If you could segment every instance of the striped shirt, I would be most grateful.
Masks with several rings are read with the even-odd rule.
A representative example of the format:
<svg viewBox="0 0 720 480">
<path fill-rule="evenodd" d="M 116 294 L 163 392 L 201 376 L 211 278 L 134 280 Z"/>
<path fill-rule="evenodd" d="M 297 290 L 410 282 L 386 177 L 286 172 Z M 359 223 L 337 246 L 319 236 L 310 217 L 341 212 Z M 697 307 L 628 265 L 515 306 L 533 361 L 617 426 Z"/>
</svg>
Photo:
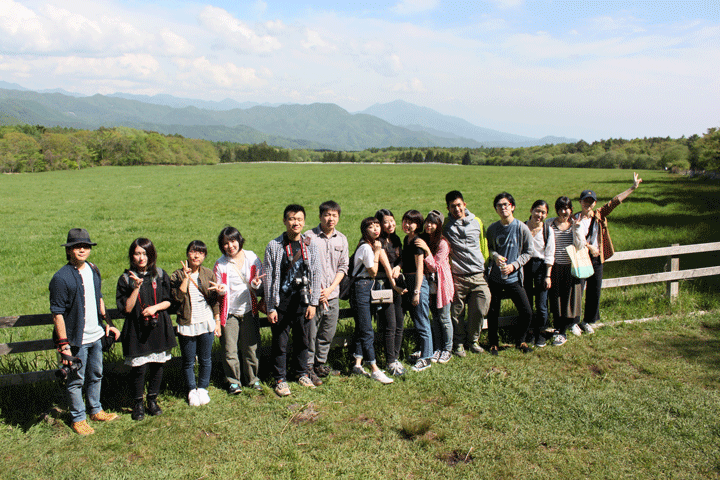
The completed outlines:
<svg viewBox="0 0 720 480">
<path fill-rule="evenodd" d="M 565 230 L 561 230 L 555 225 L 554 218 L 548 220 L 554 233 L 555 245 L 555 264 L 562 265 L 566 265 L 571 263 L 570 259 L 565 248 L 573 243 L 573 230 L 572 226 Z"/>
</svg>

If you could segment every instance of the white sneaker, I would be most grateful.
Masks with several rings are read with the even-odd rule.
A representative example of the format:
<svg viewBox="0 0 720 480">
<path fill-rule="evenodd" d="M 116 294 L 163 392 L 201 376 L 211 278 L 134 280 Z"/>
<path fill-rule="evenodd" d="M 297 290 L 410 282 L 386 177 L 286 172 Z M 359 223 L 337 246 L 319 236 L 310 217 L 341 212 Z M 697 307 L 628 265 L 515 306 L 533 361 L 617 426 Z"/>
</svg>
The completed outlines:
<svg viewBox="0 0 720 480">
<path fill-rule="evenodd" d="M 188 401 L 190 406 L 200 406 L 200 400 L 198 394 L 198 389 L 194 389 L 188 392 Z"/>
<path fill-rule="evenodd" d="M 581 336 L 582 335 L 582 331 L 578 324 L 574 324 L 571 329 L 571 333 L 577 336 Z"/>
<path fill-rule="evenodd" d="M 432 357 L 430 359 L 433 363 L 437 363 L 441 355 L 441 351 L 439 350 L 435 350 Z"/>
<path fill-rule="evenodd" d="M 552 344 L 554 346 L 561 346 L 567 342 L 567 339 L 565 335 L 557 334 L 553 337 Z"/>
<path fill-rule="evenodd" d="M 589 324 L 585 322 L 580 322 L 579 326 L 582 331 L 587 334 L 591 334 L 595 333 L 595 331 L 593 327 Z"/>
<path fill-rule="evenodd" d="M 204 405 L 210 403 L 210 398 L 207 389 L 202 388 L 198 388 L 197 390 L 197 394 L 199 401 L 199 405 Z"/>
<path fill-rule="evenodd" d="M 452 355 L 450 351 L 442 351 L 439 357 L 438 362 L 439 363 L 444 364 L 449 362 L 452 357 Z"/>
<path fill-rule="evenodd" d="M 371 377 L 374 380 L 376 380 L 383 384 L 388 384 L 393 383 L 393 379 L 389 378 L 383 371 L 379 370 L 372 372 Z"/>
</svg>

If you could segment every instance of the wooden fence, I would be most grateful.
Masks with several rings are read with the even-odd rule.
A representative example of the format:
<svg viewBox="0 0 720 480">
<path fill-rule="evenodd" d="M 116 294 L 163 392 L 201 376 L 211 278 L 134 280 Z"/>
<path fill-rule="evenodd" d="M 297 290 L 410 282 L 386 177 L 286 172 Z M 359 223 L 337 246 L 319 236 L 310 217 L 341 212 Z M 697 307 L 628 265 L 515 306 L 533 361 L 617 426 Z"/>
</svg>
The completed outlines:
<svg viewBox="0 0 720 480">
<path fill-rule="evenodd" d="M 680 270 L 679 255 L 687 254 L 720 251 L 720 242 L 681 246 L 676 244 L 669 247 L 618 252 L 606 262 L 612 262 L 662 257 L 667 257 L 666 271 L 657 273 L 625 277 L 603 279 L 603 288 L 611 288 L 661 282 L 667 282 L 667 294 L 672 299 L 677 298 L 679 291 L 679 280 L 690 279 L 720 274 L 720 266 L 707 267 L 684 270 Z M 0 343 L 0 357 L 15 354 L 54 350 L 54 344 L 51 338 L 5 343 Z M 0 375 L 0 386 L 26 384 L 55 379 L 54 370 L 39 371 Z M 52 325 L 52 316 L 48 314 L 36 314 L 5 317 L 0 317 L 0 328 Z M 333 347 L 348 345 L 348 337 L 337 336 L 333 343 Z M 340 309 L 340 319 L 352 318 L 352 309 Z M 114 309 L 107 312 L 111 319 L 123 318 L 118 310 Z M 515 317 L 502 317 L 499 322 L 501 326 L 511 323 Z"/>
</svg>

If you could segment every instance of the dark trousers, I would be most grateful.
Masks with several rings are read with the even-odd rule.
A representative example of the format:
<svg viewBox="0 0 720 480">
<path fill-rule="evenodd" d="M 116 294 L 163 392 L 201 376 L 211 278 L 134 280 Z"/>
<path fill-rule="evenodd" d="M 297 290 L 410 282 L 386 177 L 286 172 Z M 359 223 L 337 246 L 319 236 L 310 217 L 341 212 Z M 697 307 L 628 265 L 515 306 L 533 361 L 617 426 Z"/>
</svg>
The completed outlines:
<svg viewBox="0 0 720 480">
<path fill-rule="evenodd" d="M 278 322 L 271 325 L 272 337 L 273 377 L 278 381 L 287 379 L 287 353 L 290 334 L 292 330 L 292 345 L 294 360 L 294 367 L 299 377 L 308 373 L 308 356 L 310 337 L 310 322 L 314 320 L 305 318 L 305 308 L 301 308 L 298 301 L 290 303 L 287 313 L 278 311 Z"/>
<path fill-rule="evenodd" d="M 157 397 L 160 389 L 162 380 L 164 363 L 151 362 L 137 367 L 132 367 L 130 375 L 132 385 L 134 389 L 134 398 L 137 400 L 142 400 L 144 395 L 146 375 L 149 379 L 148 392 L 148 397 Z"/>
<path fill-rule="evenodd" d="M 591 257 L 594 271 L 593 275 L 584 280 L 584 286 L 586 293 L 583 321 L 587 323 L 594 323 L 600 319 L 599 308 L 599 302 L 601 293 L 603 274 L 603 264 L 600 260 L 600 257 Z"/>
<path fill-rule="evenodd" d="M 531 328 L 535 331 L 535 338 L 539 338 L 544 330 L 548 327 L 548 306 L 547 302 L 548 296 L 548 292 L 545 288 L 546 265 L 543 259 L 533 258 L 524 266 L 524 287 L 529 300 L 532 306 L 533 298 L 535 303 L 535 309 L 532 316 Z"/>
<path fill-rule="evenodd" d="M 386 356 L 386 363 L 389 364 L 399 360 L 402 344 L 404 332 L 404 313 L 402 307 L 402 296 L 393 291 L 393 304 L 380 305 L 376 315 L 379 323 L 378 329 L 383 331 Z M 389 282 L 383 284 L 382 288 L 389 288 Z"/>
<path fill-rule="evenodd" d="M 491 294 L 491 299 L 490 306 L 487 318 L 488 322 L 488 337 L 490 346 L 498 346 L 498 320 L 502 298 L 509 298 L 514 304 L 518 311 L 518 318 L 515 328 L 515 342 L 516 346 L 520 345 L 525 339 L 532 316 L 532 309 L 524 288 L 519 281 L 511 284 L 498 283 L 491 280 L 488 283 Z"/>
</svg>

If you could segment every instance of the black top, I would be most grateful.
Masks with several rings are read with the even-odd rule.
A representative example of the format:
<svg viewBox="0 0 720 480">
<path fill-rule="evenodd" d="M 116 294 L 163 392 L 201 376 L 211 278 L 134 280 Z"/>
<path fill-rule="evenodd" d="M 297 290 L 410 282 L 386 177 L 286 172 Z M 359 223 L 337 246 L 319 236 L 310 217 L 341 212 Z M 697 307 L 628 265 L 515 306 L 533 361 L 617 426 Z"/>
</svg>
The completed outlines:
<svg viewBox="0 0 720 480">
<path fill-rule="evenodd" d="M 116 292 L 116 303 L 119 310 L 124 313 L 125 319 L 121 335 L 124 357 L 136 357 L 169 350 L 177 345 L 171 320 L 167 310 L 160 311 L 157 315 L 157 325 L 153 327 L 150 322 L 142 314 L 144 308 L 166 301 L 172 302 L 170 279 L 166 272 L 157 267 L 158 276 L 154 277 L 147 273 L 143 274 L 135 273 L 138 277 L 143 277 L 143 282 L 133 309 L 130 313 L 125 313 L 127 301 L 134 288 L 134 283 L 129 276 L 130 269 L 125 271 L 118 280 Z"/>
<path fill-rule="evenodd" d="M 424 251 L 420 248 L 416 246 L 414 242 L 409 245 L 408 242 L 408 237 L 406 236 L 403 241 L 402 258 L 402 265 L 403 273 L 408 274 L 414 274 L 417 272 L 415 260 L 416 255 L 424 256 Z"/>
<path fill-rule="evenodd" d="M 281 263 L 280 289 L 279 302 L 277 310 L 281 312 L 287 312 L 291 310 L 299 312 L 304 312 L 308 306 L 301 301 L 300 291 L 301 287 L 294 281 L 304 276 L 308 278 L 308 289 L 310 288 L 308 271 L 302 255 L 298 253 L 301 247 L 300 241 L 289 241 L 284 235 L 283 242 L 283 255 Z M 298 258 L 293 264 L 288 256 L 287 249 L 289 244 L 293 258 L 298 254 Z"/>
</svg>

